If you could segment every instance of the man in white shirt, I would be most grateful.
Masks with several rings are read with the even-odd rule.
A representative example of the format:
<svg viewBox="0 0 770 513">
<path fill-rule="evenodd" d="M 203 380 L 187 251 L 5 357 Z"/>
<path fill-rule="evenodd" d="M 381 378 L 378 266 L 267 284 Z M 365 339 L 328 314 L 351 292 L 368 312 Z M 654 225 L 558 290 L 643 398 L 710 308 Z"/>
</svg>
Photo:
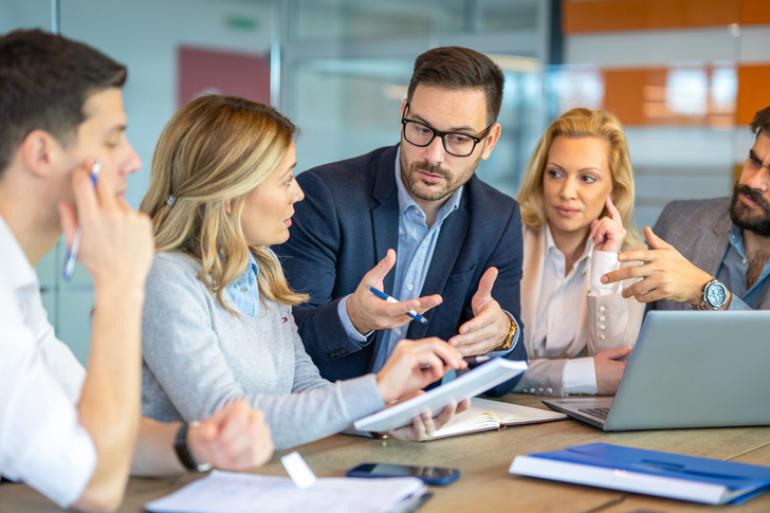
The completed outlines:
<svg viewBox="0 0 770 513">
<path fill-rule="evenodd" d="M 126 77 L 126 68 L 90 47 L 39 31 L 15 31 L 0 38 L 0 327 L 0 476 L 26 482 L 62 506 L 97 511 L 114 510 L 121 501 L 129 472 L 141 475 L 172 473 L 190 469 L 201 470 L 209 464 L 228 469 L 247 469 L 261 464 L 273 453 L 269 432 L 260 414 L 243 403 L 233 403 L 206 420 L 189 425 L 163 424 L 140 417 L 140 328 L 144 283 L 153 252 L 150 220 L 130 208 L 123 197 L 127 175 L 139 168 L 140 160 L 126 138 L 121 89 Z M 87 369 L 83 369 L 66 346 L 57 339 L 43 309 L 34 267 L 55 244 L 63 229 L 69 245 L 79 246 L 78 259 L 93 276 L 95 301 L 90 355 Z M 101 168 L 95 187 L 89 174 L 97 160 Z"/>
</svg>

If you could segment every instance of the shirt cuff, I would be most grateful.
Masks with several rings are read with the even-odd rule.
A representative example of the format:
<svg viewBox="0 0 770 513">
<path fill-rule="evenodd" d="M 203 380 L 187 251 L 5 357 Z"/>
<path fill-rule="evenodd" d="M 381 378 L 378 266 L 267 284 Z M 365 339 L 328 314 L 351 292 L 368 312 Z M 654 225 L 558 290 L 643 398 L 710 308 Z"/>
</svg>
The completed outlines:
<svg viewBox="0 0 770 513">
<path fill-rule="evenodd" d="M 486 354 L 491 357 L 503 357 L 509 354 L 516 346 L 519 340 L 521 333 L 521 329 L 520 325 L 514 316 L 507 311 L 503 310 L 510 318 L 516 326 L 516 330 L 513 337 L 510 348 L 505 350 L 492 351 Z"/>
<path fill-rule="evenodd" d="M 733 311 L 749 311 L 754 310 L 740 298 L 731 292 L 732 296 L 728 310 Z"/>
<path fill-rule="evenodd" d="M 597 391 L 596 375 L 595 371 L 594 358 L 590 357 L 582 357 L 567 360 L 563 368 L 562 379 L 564 392 L 568 394 L 588 394 L 595 395 Z"/>
<path fill-rule="evenodd" d="M 610 252 L 594 250 L 591 261 L 590 292 L 597 295 L 607 295 L 619 293 L 621 284 L 619 282 L 607 284 L 601 283 L 601 278 L 604 274 L 619 269 L 619 261 L 615 252 Z"/>
<path fill-rule="evenodd" d="M 347 302 L 350 296 L 350 295 L 343 297 L 338 303 L 337 308 L 338 315 L 345 331 L 348 337 L 352 340 L 361 343 L 366 342 L 369 335 L 371 335 L 372 331 L 370 331 L 364 335 L 359 332 L 354 326 L 347 312 Z"/>
</svg>

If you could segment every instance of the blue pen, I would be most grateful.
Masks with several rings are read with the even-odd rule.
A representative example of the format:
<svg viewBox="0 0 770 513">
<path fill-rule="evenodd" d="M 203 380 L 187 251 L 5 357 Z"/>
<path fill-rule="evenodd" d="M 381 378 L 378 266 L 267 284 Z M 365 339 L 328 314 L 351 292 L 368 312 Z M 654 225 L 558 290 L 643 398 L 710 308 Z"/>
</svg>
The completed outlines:
<svg viewBox="0 0 770 513">
<path fill-rule="evenodd" d="M 398 303 L 399 301 L 395 298 L 374 287 L 369 287 L 369 290 L 375 295 L 381 299 L 387 302 L 392 303 Z M 427 324 L 428 320 L 420 314 L 415 311 L 411 309 L 405 313 L 414 320 L 418 321 L 423 324 Z"/>
<path fill-rule="evenodd" d="M 74 274 L 75 266 L 79 249 L 81 234 L 80 228 L 78 227 L 73 238 L 72 244 L 67 250 L 62 270 L 62 276 L 65 281 L 71 281 Z M 101 167 L 99 161 L 95 161 L 92 167 L 90 178 L 95 188 L 96 186 Z"/>
</svg>

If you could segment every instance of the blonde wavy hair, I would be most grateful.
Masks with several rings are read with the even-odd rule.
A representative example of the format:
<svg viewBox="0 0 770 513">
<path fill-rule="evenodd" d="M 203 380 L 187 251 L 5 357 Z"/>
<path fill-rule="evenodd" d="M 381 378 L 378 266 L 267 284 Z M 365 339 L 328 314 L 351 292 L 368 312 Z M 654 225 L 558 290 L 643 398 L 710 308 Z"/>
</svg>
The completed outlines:
<svg viewBox="0 0 770 513">
<path fill-rule="evenodd" d="M 533 229 L 541 229 L 547 220 L 544 202 L 543 180 L 549 152 L 554 139 L 558 136 L 583 137 L 590 136 L 605 139 L 609 144 L 609 166 L 613 184 L 612 199 L 621 215 L 627 233 L 624 243 L 625 247 L 642 247 L 641 235 L 633 222 L 634 197 L 635 199 L 633 173 L 627 142 L 622 125 L 614 115 L 606 111 L 575 108 L 566 112 L 551 123 L 537 145 L 528 166 L 527 171 L 517 197 L 520 207 L 523 224 Z M 601 216 L 607 215 L 606 208 L 602 212 Z"/>
<path fill-rule="evenodd" d="M 224 288 L 238 277 L 247 267 L 249 250 L 259 266 L 258 283 L 260 294 L 271 301 L 291 305 L 306 301 L 308 296 L 291 291 L 276 255 L 266 246 L 248 246 L 240 222 L 245 196 L 266 179 L 284 159 L 292 144 L 296 129 L 290 121 L 272 107 L 235 97 L 212 95 L 197 98 L 176 113 L 163 130 L 153 156 L 151 183 L 140 207 L 152 220 L 157 251 L 181 251 L 197 259 L 201 267 L 198 277 L 216 297 L 219 304 L 232 313 L 236 313 L 224 303 L 222 295 Z"/>
</svg>

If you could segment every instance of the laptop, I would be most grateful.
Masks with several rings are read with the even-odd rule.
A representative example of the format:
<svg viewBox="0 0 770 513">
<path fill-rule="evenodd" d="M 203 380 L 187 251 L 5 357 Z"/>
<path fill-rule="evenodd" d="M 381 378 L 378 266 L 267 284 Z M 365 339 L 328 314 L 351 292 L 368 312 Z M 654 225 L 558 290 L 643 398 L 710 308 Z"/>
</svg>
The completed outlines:
<svg viewBox="0 0 770 513">
<path fill-rule="evenodd" d="M 770 425 L 770 311 L 649 311 L 646 317 L 615 398 L 609 397 L 555 399 L 543 401 L 548 407 L 605 431 Z"/>
</svg>

